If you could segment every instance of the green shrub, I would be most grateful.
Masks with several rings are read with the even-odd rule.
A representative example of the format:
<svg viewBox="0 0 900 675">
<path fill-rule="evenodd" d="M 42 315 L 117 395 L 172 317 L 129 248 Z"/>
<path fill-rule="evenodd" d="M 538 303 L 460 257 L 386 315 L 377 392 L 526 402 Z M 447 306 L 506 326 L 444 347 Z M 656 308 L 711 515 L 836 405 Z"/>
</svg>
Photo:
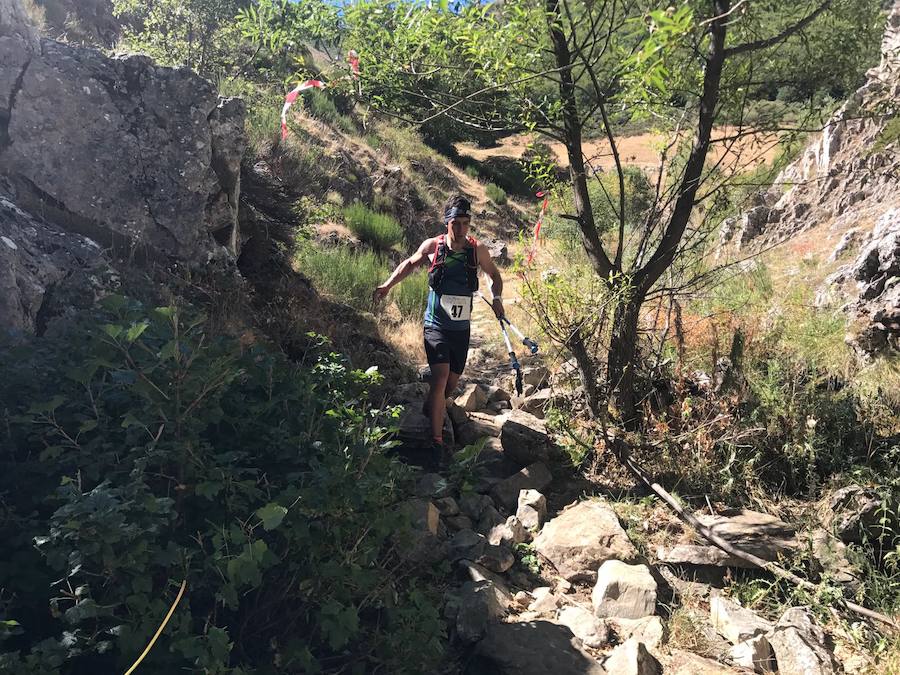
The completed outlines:
<svg viewBox="0 0 900 675">
<path fill-rule="evenodd" d="M 876 138 L 870 153 L 875 153 L 882 152 L 888 146 L 896 142 L 900 137 L 900 117 L 891 118 Z"/>
<path fill-rule="evenodd" d="M 429 290 L 428 281 L 428 274 L 424 271 L 417 271 L 402 281 L 392 292 L 402 317 L 406 319 L 414 319 L 423 315 Z"/>
<path fill-rule="evenodd" d="M 401 225 L 389 215 L 376 212 L 357 202 L 344 209 L 344 219 L 347 226 L 360 240 L 379 250 L 388 250 L 405 240 Z"/>
<path fill-rule="evenodd" d="M 465 174 L 470 178 L 477 180 L 480 178 L 480 174 L 478 168 L 471 164 L 465 167 Z"/>
<path fill-rule="evenodd" d="M 486 194 L 489 199 L 498 205 L 503 205 L 507 203 L 507 192 L 493 183 L 488 183 L 485 187 Z"/>
<path fill-rule="evenodd" d="M 305 106 L 311 116 L 332 126 L 348 134 L 356 134 L 359 130 L 356 124 L 348 113 L 349 109 L 345 111 L 340 110 L 334 99 L 327 93 L 314 89 L 304 93 L 304 99 Z"/>
<path fill-rule="evenodd" d="M 385 455 L 397 410 L 374 410 L 364 403 L 377 374 L 351 371 L 323 340 L 304 368 L 278 354 L 206 333 L 203 317 L 171 306 L 149 309 L 120 297 L 108 297 L 102 310 L 59 336 L 0 351 L 0 391 L 6 412 L 3 427 L 5 453 L 0 458 L 0 531 L 5 549 L 0 571 L 0 587 L 16 591 L 0 598 L 2 617 L 0 671 L 22 673 L 123 672 L 144 649 L 185 580 L 187 591 L 140 673 L 227 673 L 278 672 L 434 672 L 441 653 L 442 626 L 433 599 L 405 562 L 393 555 L 395 541 L 402 551 L 407 524 L 398 506 L 409 483 L 404 467 Z"/>
<path fill-rule="evenodd" d="M 355 251 L 346 247 L 318 248 L 310 243 L 299 246 L 297 254 L 297 268 L 315 283 L 317 287 L 355 308 L 361 310 L 371 310 L 371 295 L 376 286 L 386 279 L 387 267 L 375 253 L 368 251 Z"/>
</svg>

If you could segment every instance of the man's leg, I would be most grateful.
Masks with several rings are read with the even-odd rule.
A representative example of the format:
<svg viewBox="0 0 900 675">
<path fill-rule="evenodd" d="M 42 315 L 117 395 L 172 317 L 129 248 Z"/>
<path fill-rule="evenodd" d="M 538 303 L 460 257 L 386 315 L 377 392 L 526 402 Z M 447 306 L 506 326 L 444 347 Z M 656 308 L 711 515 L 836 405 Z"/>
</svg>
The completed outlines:
<svg viewBox="0 0 900 675">
<path fill-rule="evenodd" d="M 449 398 L 453 392 L 456 388 L 461 375 L 461 374 L 450 371 L 448 375 L 446 386 L 444 392 L 445 398 Z"/>
<path fill-rule="evenodd" d="M 443 442 L 443 426 L 446 407 L 446 392 L 450 375 L 449 363 L 431 363 L 431 378 L 430 389 L 427 400 L 429 408 L 432 434 L 432 439 L 437 442 Z"/>
</svg>

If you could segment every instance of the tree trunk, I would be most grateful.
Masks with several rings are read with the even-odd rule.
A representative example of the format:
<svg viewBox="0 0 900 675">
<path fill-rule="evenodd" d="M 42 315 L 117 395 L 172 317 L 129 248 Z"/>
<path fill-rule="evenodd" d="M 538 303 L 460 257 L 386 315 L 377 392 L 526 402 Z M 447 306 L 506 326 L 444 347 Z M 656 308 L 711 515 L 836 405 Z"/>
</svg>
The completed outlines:
<svg viewBox="0 0 900 675">
<path fill-rule="evenodd" d="M 617 306 L 613 319 L 611 340 L 607 360 L 607 381 L 610 391 L 611 404 L 617 409 L 623 423 L 628 427 L 632 427 L 638 421 L 635 386 L 635 373 L 637 357 L 638 335 L 638 326 L 643 297 L 627 297 Z"/>
</svg>

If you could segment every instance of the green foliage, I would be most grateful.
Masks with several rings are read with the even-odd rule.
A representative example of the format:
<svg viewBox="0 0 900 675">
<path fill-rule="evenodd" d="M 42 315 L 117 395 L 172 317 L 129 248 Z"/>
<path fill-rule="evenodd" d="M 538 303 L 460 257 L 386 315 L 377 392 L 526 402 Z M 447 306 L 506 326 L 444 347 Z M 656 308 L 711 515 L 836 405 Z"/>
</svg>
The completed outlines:
<svg viewBox="0 0 900 675">
<path fill-rule="evenodd" d="M 886 148 L 891 145 L 900 140 L 900 117 L 892 117 L 878 135 L 871 149 L 872 153 L 882 152 Z"/>
<path fill-rule="evenodd" d="M 488 183 L 485 187 L 485 192 L 488 198 L 497 205 L 503 205 L 507 203 L 507 192 L 493 183 Z"/>
<path fill-rule="evenodd" d="M 480 173 L 477 167 L 470 164 L 464 170 L 466 175 L 474 180 L 478 180 L 480 177 Z"/>
<path fill-rule="evenodd" d="M 0 588 L 16 588 L 16 596 L 1 595 L 4 672 L 46 673 L 121 672 L 136 659 L 165 614 L 183 579 L 188 590 L 140 672 L 168 673 L 186 670 L 210 673 L 283 672 L 428 672 L 440 656 L 442 628 L 433 600 L 404 570 L 406 564 L 390 553 L 407 528 L 400 504 L 406 471 L 387 455 L 398 410 L 376 410 L 365 404 L 367 388 L 378 381 L 377 372 L 352 371 L 323 339 L 305 367 L 293 365 L 282 356 L 207 333 L 203 317 L 177 307 L 148 308 L 113 295 L 104 301 L 104 309 L 57 336 L 0 351 L 4 413 L 0 528 L 7 551 L 0 569 Z"/>
<path fill-rule="evenodd" d="M 355 202 L 343 210 L 345 225 L 361 240 L 379 250 L 386 251 L 401 243 L 404 239 L 403 230 L 399 223 L 389 215 L 373 211 L 359 202 Z"/>
<path fill-rule="evenodd" d="M 418 318 L 423 314 L 429 291 L 427 270 L 422 269 L 414 272 L 393 290 L 394 299 L 403 318 L 411 320 Z M 386 269 L 384 273 L 388 274 L 390 270 Z"/>
<path fill-rule="evenodd" d="M 243 4 L 242 0 L 157 0 L 149 3 L 138 0 L 113 0 L 114 13 L 123 24 L 123 40 L 130 49 L 147 54 L 162 64 L 186 66 L 205 76 L 227 74 L 236 70 L 241 57 L 241 38 L 235 18 Z"/>
</svg>

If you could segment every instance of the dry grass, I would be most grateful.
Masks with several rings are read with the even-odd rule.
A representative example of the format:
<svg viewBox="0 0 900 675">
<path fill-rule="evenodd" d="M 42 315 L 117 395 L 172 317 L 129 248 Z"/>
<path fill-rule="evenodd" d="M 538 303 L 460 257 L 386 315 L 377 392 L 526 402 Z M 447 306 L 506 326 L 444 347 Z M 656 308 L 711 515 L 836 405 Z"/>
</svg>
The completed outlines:
<svg viewBox="0 0 900 675">
<path fill-rule="evenodd" d="M 399 354 L 403 360 L 410 364 L 424 364 L 426 360 L 423 343 L 423 325 L 421 320 L 411 319 L 399 322 L 380 321 L 378 328 L 380 338 Z"/>
</svg>

